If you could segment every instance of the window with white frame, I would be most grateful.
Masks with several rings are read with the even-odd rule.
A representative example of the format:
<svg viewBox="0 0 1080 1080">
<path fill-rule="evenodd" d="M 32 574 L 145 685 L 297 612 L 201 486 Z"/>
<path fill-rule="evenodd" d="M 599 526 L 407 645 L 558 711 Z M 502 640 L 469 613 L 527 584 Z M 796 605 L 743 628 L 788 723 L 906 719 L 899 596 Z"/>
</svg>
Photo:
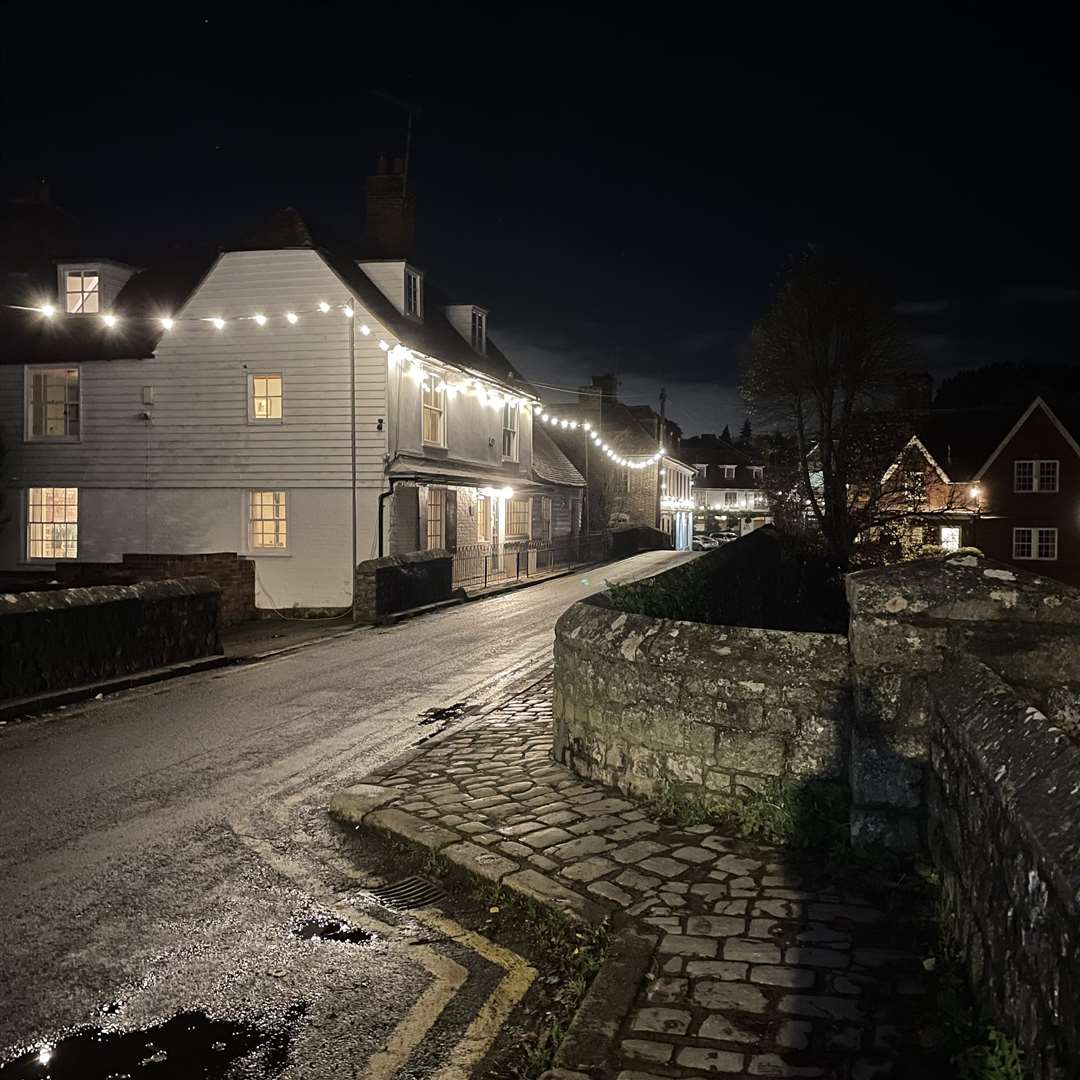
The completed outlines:
<svg viewBox="0 0 1080 1080">
<path fill-rule="evenodd" d="M 29 559 L 75 559 L 78 553 L 78 489 L 73 487 L 28 488 L 26 508 L 26 554 Z"/>
<path fill-rule="evenodd" d="M 736 475 L 736 465 L 721 465 L 722 474 L 725 479 L 734 479 Z"/>
<path fill-rule="evenodd" d="M 959 550 L 961 543 L 961 531 L 960 527 L 952 526 L 942 526 L 940 530 L 940 545 L 943 550 L 948 551 L 955 551 Z"/>
<path fill-rule="evenodd" d="M 724 492 L 724 505 L 727 507 L 733 507 L 737 505 L 738 501 L 738 493 L 733 491 Z"/>
<path fill-rule="evenodd" d="M 445 498 L 446 492 L 444 488 L 429 486 L 427 490 L 426 507 L 426 525 L 425 548 L 429 550 L 442 549 L 445 544 Z"/>
<path fill-rule="evenodd" d="M 405 273 L 405 313 L 420 319 L 423 315 L 422 276 L 419 272 L 412 269 L 406 268 Z"/>
<path fill-rule="evenodd" d="M 518 415 L 519 405 L 507 403 L 503 407 L 502 434 L 502 456 L 504 460 L 518 461 Z"/>
<path fill-rule="evenodd" d="M 283 379 L 281 374 L 255 374 L 250 377 L 250 418 L 255 421 L 272 420 L 281 420 L 283 416 Z"/>
<path fill-rule="evenodd" d="M 283 549 L 287 548 L 287 496 L 285 491 L 273 490 L 269 491 L 250 491 L 249 496 L 249 540 L 250 548 L 256 550 Z"/>
<path fill-rule="evenodd" d="M 1055 460 L 1035 460 L 1014 460 L 1014 491 L 1018 493 L 1045 492 L 1056 492 L 1059 488 L 1059 462 Z"/>
<path fill-rule="evenodd" d="M 26 434 L 28 439 L 78 439 L 80 434 L 80 369 L 59 367 L 27 368 Z"/>
<path fill-rule="evenodd" d="M 1027 560 L 1056 560 L 1058 551 L 1058 529 L 1037 527 L 1035 528 L 1013 528 L 1013 558 Z"/>
<path fill-rule="evenodd" d="M 531 513 L 530 500 L 526 498 L 511 499 L 507 504 L 506 521 L 506 538 L 528 538 L 530 531 Z"/>
<path fill-rule="evenodd" d="M 435 381 L 433 376 L 428 376 L 423 384 L 422 393 L 422 428 L 423 442 L 430 445 L 445 446 L 445 388 Z"/>
<path fill-rule="evenodd" d="M 486 352 L 486 313 L 478 309 L 473 309 L 471 320 L 471 343 L 474 350 L 482 355 Z"/>
<path fill-rule="evenodd" d="M 760 491 L 754 493 L 753 502 L 753 509 L 767 509 L 767 497 L 765 493 Z"/>
<path fill-rule="evenodd" d="M 95 314 L 100 311 L 99 276 L 97 270 L 75 270 L 65 272 L 64 278 L 65 290 L 65 312 Z"/>
<path fill-rule="evenodd" d="M 752 478 L 755 482 L 761 481 L 763 477 L 764 466 L 750 466 Z"/>
</svg>

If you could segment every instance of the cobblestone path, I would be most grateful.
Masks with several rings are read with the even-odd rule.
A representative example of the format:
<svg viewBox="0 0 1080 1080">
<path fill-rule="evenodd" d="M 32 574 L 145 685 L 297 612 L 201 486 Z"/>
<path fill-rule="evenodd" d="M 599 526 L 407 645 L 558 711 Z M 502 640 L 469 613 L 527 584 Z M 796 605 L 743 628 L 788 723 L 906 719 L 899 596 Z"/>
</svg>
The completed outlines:
<svg viewBox="0 0 1080 1080">
<path fill-rule="evenodd" d="M 571 893 L 625 914 L 659 937 L 654 961 L 618 1034 L 619 1080 L 726 1075 L 876 1080 L 910 1075 L 902 1063 L 913 1042 L 912 1016 L 923 988 L 919 958 L 893 948 L 886 913 L 862 896 L 810 885 L 781 850 L 726 837 L 707 824 L 678 831 L 651 821 L 643 807 L 581 778 L 551 761 L 551 682 L 546 680 L 478 722 L 421 752 L 405 766 L 373 774 L 367 781 L 402 789 L 390 807 L 457 834 L 441 853 L 488 876 L 525 878 L 537 893 L 558 899 Z"/>
</svg>

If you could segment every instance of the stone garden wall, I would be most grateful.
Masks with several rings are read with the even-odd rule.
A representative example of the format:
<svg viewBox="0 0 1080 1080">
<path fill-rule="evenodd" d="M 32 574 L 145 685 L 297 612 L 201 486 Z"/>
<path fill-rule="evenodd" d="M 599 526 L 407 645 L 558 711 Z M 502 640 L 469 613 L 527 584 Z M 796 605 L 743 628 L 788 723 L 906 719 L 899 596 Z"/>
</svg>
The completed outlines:
<svg viewBox="0 0 1080 1080">
<path fill-rule="evenodd" d="M 222 652 L 220 636 L 219 587 L 209 578 L 192 577 L 177 580 L 0 595 L 0 699 L 13 699 L 81 685 Z"/>
<path fill-rule="evenodd" d="M 929 842 L 950 917 L 951 931 L 967 963 L 972 982 L 1002 1028 L 1013 1034 L 1024 1048 L 1034 1080 L 1064 1080 L 1080 1076 L 1080 746 L 976 658 L 956 652 L 930 683 Z"/>
<path fill-rule="evenodd" d="M 738 787 L 758 787 L 769 777 L 841 779 L 845 774 L 849 729 L 849 657 L 845 636 L 718 626 L 654 618 L 613 610 L 602 595 L 574 604 L 557 622 L 555 636 L 555 757 L 579 773 L 629 793 L 649 794 L 666 785 L 685 792 L 731 792 Z"/>
<path fill-rule="evenodd" d="M 855 692 L 851 750 L 852 834 L 856 843 L 881 843 L 900 850 L 915 850 L 924 840 L 931 705 L 929 683 L 957 652 L 978 657 L 1060 726 L 1076 725 L 1080 696 L 1080 589 L 968 553 L 851 574 L 847 580 Z"/>
</svg>

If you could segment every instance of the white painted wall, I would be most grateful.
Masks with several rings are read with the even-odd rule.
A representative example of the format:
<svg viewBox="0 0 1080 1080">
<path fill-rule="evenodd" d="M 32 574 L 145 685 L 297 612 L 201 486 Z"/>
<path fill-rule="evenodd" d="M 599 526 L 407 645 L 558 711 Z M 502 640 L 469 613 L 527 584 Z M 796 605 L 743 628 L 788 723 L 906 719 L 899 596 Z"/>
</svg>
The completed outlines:
<svg viewBox="0 0 1080 1080">
<path fill-rule="evenodd" d="M 370 261 L 360 261 L 358 265 L 378 289 L 394 306 L 399 313 L 404 314 L 405 308 L 405 270 L 406 262 L 402 260 L 372 260 Z"/>
<path fill-rule="evenodd" d="M 10 567 L 22 561 L 24 546 L 23 490 L 30 486 L 77 486 L 80 490 L 80 558 L 93 561 L 118 559 L 127 551 L 185 552 L 246 549 L 246 502 L 249 489 L 288 490 L 289 555 L 259 555 L 260 606 L 323 606 L 349 603 L 351 453 L 349 383 L 349 322 L 341 312 L 317 313 L 319 300 L 340 305 L 350 293 L 313 250 L 226 253 L 178 317 L 183 318 L 239 317 L 259 312 L 272 318 L 265 328 L 252 322 L 230 323 L 220 332 L 209 323 L 179 323 L 161 340 L 155 359 L 82 364 L 82 435 L 77 443 L 24 442 L 24 368 L 0 365 L 0 426 L 8 451 L 3 482 L 16 513 L 0 539 L 0 565 Z M 356 335 L 356 379 L 359 559 L 375 551 L 377 493 L 382 489 L 387 434 L 386 355 L 377 345 L 385 330 L 360 308 L 352 325 L 369 324 L 371 336 Z M 259 423 L 248 420 L 248 375 L 282 373 L 284 384 L 284 416 L 281 423 Z M 279 317 L 289 310 L 304 312 L 296 326 Z M 144 404 L 143 387 L 153 387 L 153 404 Z"/>
</svg>

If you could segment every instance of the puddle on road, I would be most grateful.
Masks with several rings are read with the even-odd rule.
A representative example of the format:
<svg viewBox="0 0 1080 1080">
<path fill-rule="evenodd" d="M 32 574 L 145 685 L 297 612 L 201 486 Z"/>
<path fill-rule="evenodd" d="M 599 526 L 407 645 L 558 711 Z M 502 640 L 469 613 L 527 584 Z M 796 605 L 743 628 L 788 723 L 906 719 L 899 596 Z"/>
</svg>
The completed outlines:
<svg viewBox="0 0 1080 1080">
<path fill-rule="evenodd" d="M 323 916 L 316 916 L 294 927 L 292 931 L 295 936 L 305 940 L 311 939 L 359 944 L 371 941 L 374 934 L 359 928 L 355 928 L 338 920 Z"/>
<path fill-rule="evenodd" d="M 449 723 L 463 718 L 469 710 L 469 705 L 465 702 L 460 702 L 446 707 L 429 709 L 419 715 L 418 724 L 423 726 L 435 723 Z"/>
<path fill-rule="evenodd" d="M 166 1022 L 133 1031 L 105 1031 L 95 1027 L 81 1028 L 46 1045 L 41 1045 L 11 1061 L 0 1064 L 0 1077 L 22 1080 L 113 1080 L 122 1077 L 174 1080 L 229 1078 L 256 1080 L 276 1076 L 284 1069 L 296 1025 L 305 1011 L 304 1005 L 291 1007 L 273 1027 L 265 1029 L 245 1021 L 212 1019 L 202 1012 L 184 1012 Z"/>
</svg>

